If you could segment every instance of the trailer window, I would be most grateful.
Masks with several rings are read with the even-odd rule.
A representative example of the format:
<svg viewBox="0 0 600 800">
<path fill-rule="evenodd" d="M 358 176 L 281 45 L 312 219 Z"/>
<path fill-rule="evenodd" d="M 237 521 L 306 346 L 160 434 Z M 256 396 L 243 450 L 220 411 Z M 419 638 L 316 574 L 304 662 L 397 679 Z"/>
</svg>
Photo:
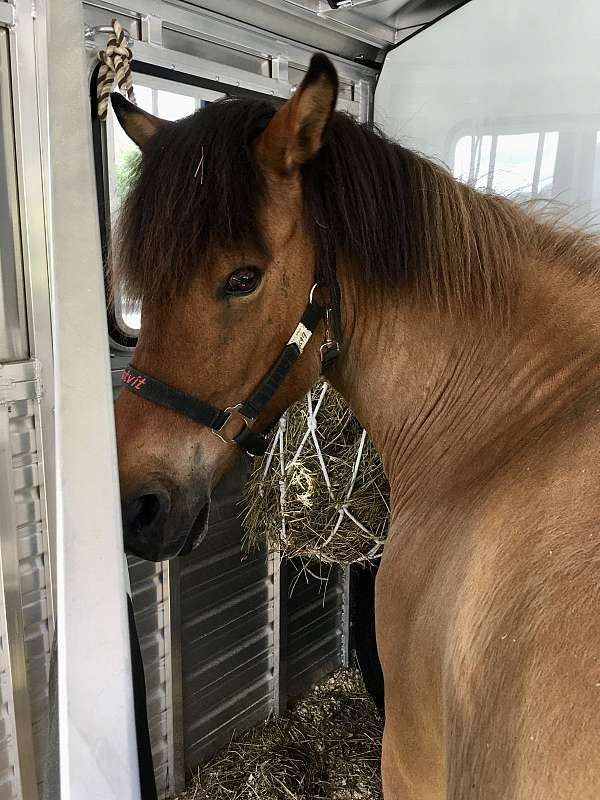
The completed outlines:
<svg viewBox="0 0 600 800">
<path fill-rule="evenodd" d="M 173 121 L 188 116 L 206 104 L 224 96 L 216 92 L 189 85 L 181 86 L 169 81 L 140 74 L 135 82 L 134 87 L 137 104 L 143 109 L 159 117 Z M 108 187 L 108 224 L 111 230 L 115 225 L 121 206 L 131 187 L 140 153 L 136 145 L 126 136 L 109 107 L 106 125 L 106 148 Z M 126 297 L 119 296 L 114 298 L 114 317 L 113 324 L 117 327 L 113 338 L 121 339 L 120 344 L 132 345 L 140 329 L 141 310 L 138 305 L 130 303 Z"/>
<path fill-rule="evenodd" d="M 477 136 L 469 135 L 460 137 L 455 145 L 453 171 L 456 178 L 478 189 L 486 189 L 515 198 L 524 199 L 540 196 L 550 196 L 553 189 L 559 134 L 555 131 L 544 132 L 499 134 Z"/>
<path fill-rule="evenodd" d="M 28 346 L 23 267 L 19 219 L 19 206 L 18 199 L 10 72 L 8 46 L 8 33 L 0 28 L 0 362 L 21 360 L 28 357 Z"/>
</svg>

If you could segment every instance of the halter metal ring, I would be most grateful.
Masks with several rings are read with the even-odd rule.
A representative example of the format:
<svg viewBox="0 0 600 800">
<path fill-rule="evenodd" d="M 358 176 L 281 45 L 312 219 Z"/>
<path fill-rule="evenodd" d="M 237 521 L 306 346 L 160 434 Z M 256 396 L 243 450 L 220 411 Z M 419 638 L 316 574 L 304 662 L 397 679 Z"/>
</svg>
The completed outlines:
<svg viewBox="0 0 600 800">
<path fill-rule="evenodd" d="M 241 410 L 244 404 L 243 403 L 239 403 L 231 407 L 227 407 L 224 412 L 228 415 L 226 420 L 220 429 L 211 429 L 214 434 L 226 444 L 236 444 L 234 436 L 227 436 L 226 429 L 234 418 L 243 423 L 239 431 L 234 435 L 238 436 L 244 426 L 249 429 L 255 420 L 254 419 L 243 414 Z"/>
<path fill-rule="evenodd" d="M 339 344 L 336 340 L 326 339 L 320 347 L 320 353 L 322 362 L 330 352 L 339 352 L 340 348 Z"/>
</svg>

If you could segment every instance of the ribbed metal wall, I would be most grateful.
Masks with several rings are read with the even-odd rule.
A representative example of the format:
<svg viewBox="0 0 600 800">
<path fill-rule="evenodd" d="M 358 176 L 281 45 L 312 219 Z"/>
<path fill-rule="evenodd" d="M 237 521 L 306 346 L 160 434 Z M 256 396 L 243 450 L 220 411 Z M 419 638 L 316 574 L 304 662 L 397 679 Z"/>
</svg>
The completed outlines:
<svg viewBox="0 0 600 800">
<path fill-rule="evenodd" d="M 343 663 L 344 599 L 344 575 L 341 569 L 311 564 L 308 570 L 297 560 L 290 560 L 288 564 L 287 637 L 287 694 L 291 700 L 303 694 L 323 676 Z"/>
<path fill-rule="evenodd" d="M 48 555 L 46 551 L 42 531 L 41 484 L 38 466 L 38 457 L 36 440 L 34 399 L 23 399 L 10 403 L 9 408 L 9 426 L 12 452 L 22 611 L 25 637 L 25 651 L 38 784 L 41 788 L 44 773 L 47 741 L 48 675 L 50 642 L 48 600 L 46 587 Z M 32 397 L 35 393 L 35 381 L 24 383 L 26 393 Z"/>
<path fill-rule="evenodd" d="M 33 363 L 24 362 L 13 365 L 0 365 L 0 413 L 2 417 L 0 451 L 7 467 L 2 477 L 4 497 L 0 511 L 0 529 L 3 558 L 2 569 L 2 617 L 7 627 L 0 631 L 0 800 L 18 797 L 18 764 L 26 776 L 30 793 L 41 789 L 44 776 L 47 739 L 48 678 L 50 633 L 48 586 L 49 566 L 43 515 L 43 493 L 36 423 L 38 388 Z M 8 659 L 13 663 L 12 681 Z M 7 639 L 7 628 L 13 631 Z"/>
<path fill-rule="evenodd" d="M 168 783 L 168 770 L 169 752 L 168 748 L 167 669 L 166 659 L 168 648 L 165 638 L 165 601 L 163 589 L 163 565 L 130 557 L 128 562 L 136 625 L 142 655 L 146 683 L 148 719 L 157 788 L 160 796 L 164 793 Z"/>
<path fill-rule="evenodd" d="M 17 800 L 17 792 L 15 778 L 15 750 L 13 728 L 9 703 L 10 688 L 8 683 L 6 643 L 3 636 L 0 636 L 0 800 Z"/>
<path fill-rule="evenodd" d="M 226 479 L 214 497 L 208 536 L 198 550 L 182 560 L 180 580 L 181 598 L 181 626 L 185 763 L 187 771 L 204 760 L 228 740 L 234 729 L 244 729 L 266 717 L 273 705 L 273 585 L 266 556 L 260 553 L 245 558 L 242 548 L 242 533 L 239 520 L 242 473 L 241 467 Z"/>
<path fill-rule="evenodd" d="M 1 429 L 0 456 L 3 460 L 2 486 L 0 506 L 0 524 L 1 546 L 3 557 L 0 602 L 6 604 L 1 613 L 11 634 L 4 630 L 0 633 L 0 800 L 19 797 L 18 766 L 27 775 L 22 781 L 29 795 L 41 789 L 45 770 L 47 725 L 50 616 L 47 586 L 50 574 L 43 506 L 43 471 L 36 427 L 38 411 L 38 385 L 35 364 L 29 360 L 15 156 L 12 99 L 7 30 L 0 29 L 0 362 L 0 399 Z M 24 665 L 11 675 L 9 662 Z"/>
</svg>

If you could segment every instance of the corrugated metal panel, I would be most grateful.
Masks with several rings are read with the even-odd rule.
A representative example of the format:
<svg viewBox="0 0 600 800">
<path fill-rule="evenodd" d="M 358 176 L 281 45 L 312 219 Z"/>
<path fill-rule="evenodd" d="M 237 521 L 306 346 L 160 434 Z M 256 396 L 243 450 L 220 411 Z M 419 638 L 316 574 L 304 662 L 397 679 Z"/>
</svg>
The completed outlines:
<svg viewBox="0 0 600 800">
<path fill-rule="evenodd" d="M 7 669 L 7 655 L 5 646 L 4 637 L 0 636 L 0 800 L 17 800 L 17 793 L 15 769 L 15 759 L 14 728 L 9 707 L 9 691 Z"/>
<path fill-rule="evenodd" d="M 37 775 L 40 793 L 44 774 L 47 739 L 48 678 L 50 641 L 48 600 L 46 583 L 48 555 L 43 534 L 40 472 L 38 465 L 35 424 L 35 399 L 25 399 L 12 402 L 9 406 L 9 427 L 13 460 L 13 472 L 22 606 L 25 640 L 25 650 Z M 34 394 L 34 385 L 32 381 L 30 394 Z"/>
<path fill-rule="evenodd" d="M 273 593 L 267 557 L 262 554 L 244 558 L 242 548 L 242 533 L 239 521 L 239 501 L 242 478 L 240 469 L 226 479 L 214 497 L 208 536 L 199 550 L 182 559 L 180 580 L 181 592 L 181 621 L 185 765 L 188 770 L 204 760 L 228 740 L 234 730 L 245 729 L 265 717 L 273 707 Z"/>
<path fill-rule="evenodd" d="M 167 707 L 165 620 L 165 608 L 163 564 L 144 561 L 130 556 L 128 562 L 136 625 L 140 644 L 146 682 L 148 719 L 157 787 L 160 796 L 165 792 L 168 782 L 168 763 L 169 757 L 168 744 Z"/>
<path fill-rule="evenodd" d="M 343 573 L 341 569 L 310 564 L 310 573 L 297 559 L 288 562 L 288 579 L 289 595 L 287 603 L 287 674 L 288 696 L 292 699 L 303 694 L 323 676 L 343 663 L 342 639 L 343 635 L 343 604 L 344 600 Z"/>
</svg>

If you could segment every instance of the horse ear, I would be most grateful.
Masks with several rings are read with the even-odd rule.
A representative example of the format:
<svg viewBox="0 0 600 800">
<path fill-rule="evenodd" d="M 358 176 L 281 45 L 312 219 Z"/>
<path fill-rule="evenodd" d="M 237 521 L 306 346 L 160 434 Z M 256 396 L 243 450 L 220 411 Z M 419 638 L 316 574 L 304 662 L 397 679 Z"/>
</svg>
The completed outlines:
<svg viewBox="0 0 600 800">
<path fill-rule="evenodd" d="M 129 101 L 121 93 L 113 92 L 110 96 L 113 109 L 121 126 L 130 139 L 143 150 L 150 140 L 166 123 L 162 120 L 141 109 Z"/>
<path fill-rule="evenodd" d="M 323 137 L 334 110 L 337 97 L 338 85 L 337 73 L 331 61 L 323 54 L 317 54 L 312 57 L 308 71 L 302 82 L 292 97 L 277 111 L 257 142 L 257 156 L 264 166 L 278 173 L 288 175 L 315 156 L 322 145 Z"/>
</svg>

